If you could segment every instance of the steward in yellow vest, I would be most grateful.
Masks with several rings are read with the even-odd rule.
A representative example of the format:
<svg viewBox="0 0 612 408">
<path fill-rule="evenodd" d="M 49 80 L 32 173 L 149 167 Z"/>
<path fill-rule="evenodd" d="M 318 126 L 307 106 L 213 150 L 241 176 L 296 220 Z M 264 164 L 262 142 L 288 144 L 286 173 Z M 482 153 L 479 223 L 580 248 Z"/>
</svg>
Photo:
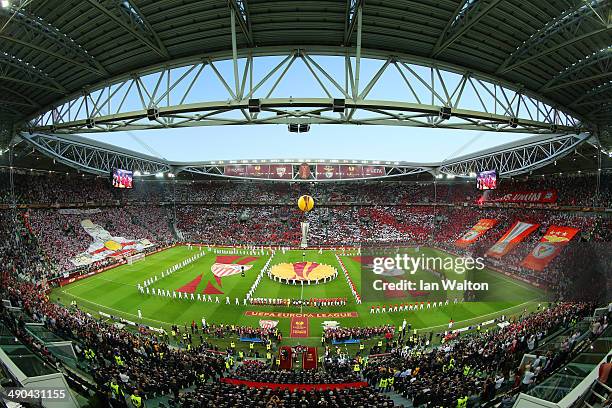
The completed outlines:
<svg viewBox="0 0 612 408">
<path fill-rule="evenodd" d="M 130 399 L 131 403 L 134 408 L 138 408 L 142 407 L 142 399 L 138 394 L 138 390 L 134 390 L 134 391 L 130 397 Z"/>
<path fill-rule="evenodd" d="M 112 399 L 120 399 L 122 398 L 124 394 L 118 383 L 117 383 L 115 379 L 112 379 L 109 384 L 109 387 L 111 391 L 111 395 Z"/>
</svg>

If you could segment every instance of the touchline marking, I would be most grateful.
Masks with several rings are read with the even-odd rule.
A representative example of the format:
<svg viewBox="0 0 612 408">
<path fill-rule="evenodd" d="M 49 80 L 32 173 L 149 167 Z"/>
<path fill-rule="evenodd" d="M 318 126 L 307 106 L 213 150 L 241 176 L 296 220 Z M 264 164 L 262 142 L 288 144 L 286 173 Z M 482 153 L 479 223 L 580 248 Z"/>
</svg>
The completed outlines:
<svg viewBox="0 0 612 408">
<path fill-rule="evenodd" d="M 508 308 L 493 312 L 476 317 L 455 322 L 455 323 L 459 324 L 467 322 L 474 320 L 478 320 L 484 317 L 493 315 L 497 315 L 503 312 L 510 310 L 519 308 L 530 303 L 534 303 L 538 299 L 533 299 L 518 305 L 512 306 Z M 422 328 L 417 329 L 417 331 L 427 330 L 440 327 L 448 327 L 448 324 L 439 325 Z"/>
<path fill-rule="evenodd" d="M 109 307 L 95 302 L 90 301 L 81 297 L 71 294 L 65 291 L 64 291 L 67 295 L 73 297 L 82 301 L 99 307 L 105 309 L 120 313 L 120 314 L 127 315 L 135 317 L 139 317 L 135 314 L 134 314 L 120 310 Z M 168 325 L 172 325 L 177 323 L 172 323 L 143 317 L 142 321 L 143 320 L 146 320 L 160 323 Z"/>
</svg>

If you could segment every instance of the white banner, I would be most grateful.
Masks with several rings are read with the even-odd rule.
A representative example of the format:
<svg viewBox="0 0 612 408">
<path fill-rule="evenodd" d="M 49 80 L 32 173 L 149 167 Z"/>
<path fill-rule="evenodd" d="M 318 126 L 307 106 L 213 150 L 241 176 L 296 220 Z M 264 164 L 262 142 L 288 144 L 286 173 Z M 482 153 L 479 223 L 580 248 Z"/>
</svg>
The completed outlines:
<svg viewBox="0 0 612 408">
<path fill-rule="evenodd" d="M 117 256 L 134 252 L 139 252 L 154 245 L 147 239 L 140 239 L 134 240 L 121 237 L 114 237 L 106 230 L 99 225 L 95 224 L 89 219 L 81 220 L 81 225 L 91 237 L 93 241 L 85 252 L 79 254 L 70 261 L 77 266 L 89 265 L 94 262 L 113 256 Z"/>
</svg>

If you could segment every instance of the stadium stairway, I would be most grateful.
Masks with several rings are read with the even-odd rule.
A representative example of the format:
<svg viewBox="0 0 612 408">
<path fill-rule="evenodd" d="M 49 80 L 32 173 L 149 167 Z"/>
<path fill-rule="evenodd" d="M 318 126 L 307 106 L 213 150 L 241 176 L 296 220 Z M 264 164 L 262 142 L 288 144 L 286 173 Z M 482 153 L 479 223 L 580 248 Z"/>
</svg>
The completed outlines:
<svg viewBox="0 0 612 408">
<path fill-rule="evenodd" d="M 405 408 L 413 408 L 413 406 L 412 401 L 411 401 L 399 394 L 393 391 L 384 394 L 389 397 L 393 402 L 396 406 L 401 406 Z"/>
</svg>

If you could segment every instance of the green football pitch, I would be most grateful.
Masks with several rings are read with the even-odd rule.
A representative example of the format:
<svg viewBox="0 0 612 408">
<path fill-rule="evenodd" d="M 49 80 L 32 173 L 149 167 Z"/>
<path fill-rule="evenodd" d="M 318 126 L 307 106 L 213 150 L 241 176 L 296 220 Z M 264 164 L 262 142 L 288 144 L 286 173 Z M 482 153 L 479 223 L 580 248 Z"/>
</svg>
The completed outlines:
<svg viewBox="0 0 612 408">
<path fill-rule="evenodd" d="M 332 251 L 302 250 L 276 251 L 270 265 L 307 261 L 330 265 L 338 269 L 338 277 L 330 282 L 307 286 L 287 285 L 273 281 L 264 275 L 254 294 L 254 298 L 347 298 L 348 305 L 322 308 L 304 307 L 302 313 L 357 312 L 358 316 L 349 318 L 313 317 L 309 319 L 310 339 L 289 339 L 290 318 L 247 316 L 246 311 L 300 313 L 300 307 L 283 307 L 243 305 L 242 301 L 269 258 L 269 253 L 253 255 L 243 250 L 236 255 L 245 265 L 251 265 L 241 277 L 240 273 L 222 277 L 218 282 L 210 269 L 219 259 L 226 262 L 228 258 L 216 258 L 231 256 L 233 250 L 225 248 L 201 248 L 205 255 L 170 275 L 162 278 L 162 271 L 198 253 L 201 249 L 184 246 L 177 246 L 152 255 L 131 265 L 124 265 L 53 290 L 50 296 L 53 300 L 67 305 L 74 300 L 80 308 L 100 317 L 101 312 L 156 327 L 168 328 L 172 324 L 183 325 L 206 318 L 206 322 L 232 324 L 258 327 L 260 318 L 278 320 L 278 327 L 288 344 L 318 344 L 322 331 L 322 323 L 327 320 L 337 321 L 341 326 L 373 326 L 389 324 L 400 326 L 405 318 L 415 330 L 443 332 L 451 318 L 456 322 L 454 328 L 471 325 L 503 315 L 511 316 L 534 308 L 545 296 L 540 290 L 496 272 L 486 270 L 482 271 L 480 280 L 488 282 L 494 300 L 488 301 L 450 303 L 439 307 L 415 311 L 387 313 L 370 313 L 371 305 L 403 303 L 403 299 L 392 299 L 387 302 L 368 302 L 366 298 L 360 305 L 356 303 L 336 256 L 341 259 L 357 288 L 361 291 L 362 266 L 359 258 Z M 191 283 L 196 296 L 207 288 L 224 293 L 211 296 L 213 302 L 208 302 L 142 294 L 136 286 L 155 276 L 159 278 L 149 287 L 173 291 Z M 437 249 L 421 248 L 420 252 L 430 256 L 453 256 Z M 444 275 L 450 279 L 455 271 L 443 270 Z M 231 298 L 231 304 L 226 304 L 225 296 Z M 142 311 L 142 320 L 138 320 L 138 310 Z M 219 303 L 214 302 L 215 296 L 219 296 Z M 237 297 L 241 305 L 234 304 Z"/>
</svg>

